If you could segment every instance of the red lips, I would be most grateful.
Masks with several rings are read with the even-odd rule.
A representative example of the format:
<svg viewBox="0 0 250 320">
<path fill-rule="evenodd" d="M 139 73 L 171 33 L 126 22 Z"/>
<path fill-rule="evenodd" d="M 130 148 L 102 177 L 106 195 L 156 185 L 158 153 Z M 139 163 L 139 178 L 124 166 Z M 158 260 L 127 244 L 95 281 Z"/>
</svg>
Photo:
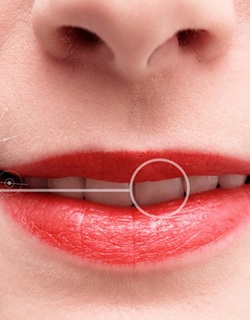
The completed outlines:
<svg viewBox="0 0 250 320">
<path fill-rule="evenodd" d="M 56 178 L 70 176 L 86 177 L 98 180 L 117 182 L 129 182 L 133 173 L 140 165 L 148 160 L 159 158 L 164 158 L 172 160 L 182 167 L 188 175 L 220 175 L 229 173 L 231 174 L 235 173 L 246 174 L 250 174 L 250 163 L 246 161 L 240 161 L 236 159 L 223 157 L 218 155 L 164 151 L 138 152 L 122 152 L 84 152 L 62 155 L 40 160 L 23 165 L 15 165 L 10 168 L 1 168 L 6 170 L 13 169 L 22 176 L 45 177 Z M 173 166 L 162 163 L 157 163 L 144 167 L 136 181 L 149 181 L 166 179 L 178 176 L 182 176 L 180 172 Z"/>
<path fill-rule="evenodd" d="M 249 221 L 250 213 L 250 185 L 245 185 L 239 188 L 228 190 L 219 189 L 190 196 L 187 204 L 180 213 L 165 219 L 149 218 L 144 216 L 132 207 L 124 208 L 98 204 L 89 201 L 66 198 L 50 194 L 35 194 L 19 193 L 9 198 L 4 193 L 0 194 L 0 201 L 8 214 L 30 233 L 56 248 L 82 258 L 85 262 L 94 261 L 100 265 L 127 266 L 133 266 L 141 264 L 150 264 L 175 259 L 189 252 L 193 252 L 213 243 L 216 244 L 219 240 L 226 241 L 227 237 L 241 225 Z M 59 156 L 20 166 L 13 166 L 9 168 L 2 168 L 15 170 L 22 176 L 58 177 L 67 176 L 82 176 L 102 180 L 128 182 L 135 169 L 145 161 L 155 158 L 166 158 L 176 162 L 185 170 L 188 175 L 216 175 L 237 173 L 248 174 L 250 170 L 249 163 L 214 155 L 173 153 L 167 152 L 153 152 L 83 153 Z M 144 168 L 139 180 L 158 180 L 178 175 L 182 176 L 176 169 L 168 167 L 167 174 L 161 166 L 153 168 Z M 148 212 L 157 215 L 174 211 L 182 203 L 183 199 L 145 207 Z"/>
</svg>

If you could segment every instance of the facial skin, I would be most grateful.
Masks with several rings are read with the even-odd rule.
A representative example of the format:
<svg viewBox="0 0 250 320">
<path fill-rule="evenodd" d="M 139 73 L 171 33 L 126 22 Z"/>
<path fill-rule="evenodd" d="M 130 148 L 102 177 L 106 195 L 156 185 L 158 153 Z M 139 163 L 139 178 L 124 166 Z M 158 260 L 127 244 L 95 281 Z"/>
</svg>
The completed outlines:
<svg viewBox="0 0 250 320">
<path fill-rule="evenodd" d="M 159 150 L 168 148 L 213 152 L 250 161 L 250 111 L 249 107 L 250 95 L 250 3 L 246 0 L 178 0 L 76 0 L 72 1 L 60 0 L 0 0 L 0 168 L 29 162 L 45 156 L 82 150 L 100 151 L 131 150 Z M 31 240 L 8 219 L 0 205 L 0 319 L 26 319 L 68 320 L 89 319 L 160 319 L 185 320 L 211 319 L 244 320 L 250 318 L 250 227 L 244 229 L 230 246 L 211 258 L 170 271 L 152 272 L 145 274 L 130 274 L 108 273 L 82 267 L 69 257 L 61 253 L 56 255 L 39 243 Z M 54 31 L 70 24 L 94 32 L 102 41 L 98 43 L 76 39 L 69 44 L 66 33 L 59 34 Z M 184 29 L 198 29 L 207 31 L 179 47 L 175 34 Z"/>
</svg>

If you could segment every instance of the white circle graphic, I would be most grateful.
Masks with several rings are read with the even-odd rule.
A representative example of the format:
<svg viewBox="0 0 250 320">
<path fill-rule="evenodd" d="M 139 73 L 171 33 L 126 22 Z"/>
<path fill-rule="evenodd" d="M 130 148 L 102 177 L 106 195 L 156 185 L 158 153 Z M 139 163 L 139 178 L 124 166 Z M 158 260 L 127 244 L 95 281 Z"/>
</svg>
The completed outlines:
<svg viewBox="0 0 250 320">
<path fill-rule="evenodd" d="M 7 178 L 5 181 L 4 185 L 8 188 L 13 188 L 15 184 L 14 179 L 10 178 Z"/>
<path fill-rule="evenodd" d="M 164 158 L 154 158 L 147 161 L 146 161 L 137 167 L 137 168 L 134 172 L 130 180 L 129 187 L 130 198 L 131 198 L 133 204 L 134 204 L 138 211 L 147 216 L 151 218 L 154 218 L 161 219 L 170 217 L 180 212 L 185 206 L 189 198 L 190 194 L 190 182 L 188 177 L 184 169 L 174 161 Z M 156 162 L 164 162 L 172 165 L 178 169 L 182 174 L 184 177 L 186 185 L 186 194 L 184 200 L 180 206 L 175 210 L 169 213 L 158 215 L 151 214 L 148 212 L 142 209 L 135 199 L 133 191 L 133 186 L 136 176 L 140 170 L 149 164 L 153 163 Z"/>
<path fill-rule="evenodd" d="M 5 185 L 3 186 L 7 189 L 14 189 L 14 191 L 10 193 L 8 192 L 4 192 L 5 189 L 0 189 L 0 194 L 2 190 L 2 194 L 3 193 L 7 196 L 12 196 L 18 193 L 21 189 L 24 184 L 23 184 L 21 176 L 16 172 L 12 170 L 7 170 L 9 171 L 4 171 L 0 173 L 0 185 Z M 13 177 L 9 177 L 4 178 L 6 174 L 8 176 L 8 175 L 15 176 L 15 181 Z"/>
</svg>

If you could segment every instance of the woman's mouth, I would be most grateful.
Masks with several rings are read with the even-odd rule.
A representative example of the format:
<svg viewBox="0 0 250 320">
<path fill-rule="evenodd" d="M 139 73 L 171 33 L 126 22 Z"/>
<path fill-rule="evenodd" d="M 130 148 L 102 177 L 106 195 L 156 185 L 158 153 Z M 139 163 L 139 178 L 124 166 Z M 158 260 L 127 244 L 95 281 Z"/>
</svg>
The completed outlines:
<svg viewBox="0 0 250 320">
<path fill-rule="evenodd" d="M 86 262 L 94 262 L 98 265 L 112 265 L 118 268 L 125 267 L 149 266 L 158 263 L 165 265 L 206 248 L 214 248 L 221 242 L 225 243 L 238 228 L 249 220 L 250 212 L 250 188 L 249 181 L 250 163 L 215 155 L 168 152 L 131 152 L 81 153 L 59 156 L 34 162 L 27 165 L 14 165 L 9 168 L 1 168 L 7 172 L 17 172 L 22 177 L 23 187 L 10 198 L 5 191 L 9 188 L 3 181 L 17 181 L 18 177 L 1 174 L 0 193 L 0 200 L 6 212 L 30 233 L 50 245 L 79 257 Z M 190 184 L 190 196 L 184 208 L 176 214 L 171 215 L 183 202 L 186 190 L 186 184 L 181 172 L 171 165 L 160 163 L 144 167 L 138 174 L 133 185 L 133 193 L 137 203 L 145 210 L 156 217 L 150 218 L 142 214 L 134 207 L 129 191 L 129 181 L 136 168 L 144 162 L 156 158 L 171 159 L 183 168 L 187 174 Z M 165 219 L 159 219 L 163 214 Z"/>
</svg>

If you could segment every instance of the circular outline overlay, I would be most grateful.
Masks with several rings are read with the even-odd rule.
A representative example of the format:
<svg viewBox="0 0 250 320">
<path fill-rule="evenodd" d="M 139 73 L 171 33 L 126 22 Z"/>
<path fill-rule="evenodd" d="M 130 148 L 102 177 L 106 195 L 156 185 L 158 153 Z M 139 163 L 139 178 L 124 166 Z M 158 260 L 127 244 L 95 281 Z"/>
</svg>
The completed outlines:
<svg viewBox="0 0 250 320">
<path fill-rule="evenodd" d="M 178 213 L 183 209 L 187 202 L 189 198 L 190 194 L 190 182 L 188 177 L 186 173 L 182 167 L 175 162 L 171 160 L 164 158 L 153 158 L 153 159 L 146 161 L 137 167 L 137 168 L 134 172 L 130 180 L 129 187 L 129 189 L 130 197 L 133 203 L 138 210 L 138 211 L 147 216 L 151 218 L 156 218 L 161 219 L 165 218 L 170 217 Z M 178 169 L 183 175 L 185 179 L 186 185 L 186 195 L 183 202 L 180 206 L 179 208 L 172 212 L 164 214 L 157 216 L 153 214 L 151 214 L 141 208 L 136 201 L 133 192 L 133 186 L 135 178 L 139 171 L 144 167 L 149 164 L 155 162 L 164 162 L 172 165 Z"/>
<path fill-rule="evenodd" d="M 6 180 L 5 178 L 4 184 L 6 188 L 13 188 L 15 184 L 14 180 L 11 178 L 7 178 Z"/>
<path fill-rule="evenodd" d="M 13 185 L 18 186 L 19 190 L 20 188 L 21 190 L 23 183 L 21 176 L 16 172 L 12 170 L 5 170 L 7 171 L 3 171 L 0 175 L 0 177 L 5 173 L 14 175 L 19 178 L 20 182 L 19 183 L 15 183 L 15 181 Z M 14 192 L 15 191 L 11 192 L 1 192 L 1 188 L 0 190 L 0 193 L 4 193 L 7 196 L 12 196 L 18 193 L 18 191 Z M 13 188 L 5 185 L 7 180 L 13 178 L 7 178 L 3 181 L 5 186 L 5 187 L 9 189 L 11 188 Z"/>
</svg>

